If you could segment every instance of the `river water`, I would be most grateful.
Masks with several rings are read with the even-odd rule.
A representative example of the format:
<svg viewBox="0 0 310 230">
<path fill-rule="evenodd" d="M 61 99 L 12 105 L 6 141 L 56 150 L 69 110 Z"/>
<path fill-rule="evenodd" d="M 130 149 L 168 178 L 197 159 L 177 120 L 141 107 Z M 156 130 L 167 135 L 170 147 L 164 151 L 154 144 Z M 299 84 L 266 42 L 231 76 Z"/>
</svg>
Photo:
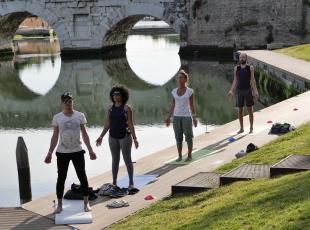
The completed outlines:
<svg viewBox="0 0 310 230">
<path fill-rule="evenodd" d="M 221 63 L 217 61 L 205 61 L 181 60 L 178 54 L 179 46 L 178 36 L 172 35 L 149 36 L 145 35 L 131 35 L 127 42 L 127 58 L 122 58 L 110 60 L 61 60 L 58 43 L 54 40 L 24 40 L 15 42 L 16 55 L 13 60 L 0 62 L 0 143 L 1 148 L 0 161 L 0 207 L 7 206 L 19 206 L 18 182 L 15 153 L 16 143 L 19 136 L 24 137 L 28 149 L 31 172 L 31 179 L 33 198 L 37 198 L 55 192 L 56 170 L 55 158 L 51 165 L 45 165 L 43 161 L 48 149 L 51 136 L 51 120 L 53 115 L 61 110 L 60 95 L 66 91 L 72 92 L 75 98 L 75 109 L 85 113 L 88 120 L 88 131 L 96 153 L 99 158 L 95 161 L 87 160 L 86 166 L 88 177 L 96 176 L 110 170 L 111 159 L 106 137 L 102 146 L 97 148 L 94 143 L 100 132 L 109 102 L 109 89 L 116 84 L 123 84 L 130 89 L 130 103 L 134 109 L 137 134 L 141 147 L 137 150 L 133 150 L 133 160 L 139 163 L 139 159 L 166 147 L 174 145 L 174 136 L 172 128 L 164 126 L 163 121 L 167 115 L 171 98 L 170 91 L 178 85 L 174 76 L 181 66 L 191 75 L 190 85 L 195 91 L 195 101 L 199 123 L 198 127 L 193 131 L 196 136 L 235 119 L 236 115 L 234 103 L 226 101 L 226 94 L 231 84 L 233 63 Z M 277 84 L 278 80 L 268 79 L 259 73 L 258 82 L 262 96 L 261 100 L 254 109 L 258 110 L 283 100 L 298 93 L 291 89 L 289 85 L 283 84 L 276 90 L 288 92 L 279 97 L 277 93 L 269 93 L 271 84 Z M 67 181 L 67 186 L 77 181 L 74 170 L 71 164 Z"/>
</svg>

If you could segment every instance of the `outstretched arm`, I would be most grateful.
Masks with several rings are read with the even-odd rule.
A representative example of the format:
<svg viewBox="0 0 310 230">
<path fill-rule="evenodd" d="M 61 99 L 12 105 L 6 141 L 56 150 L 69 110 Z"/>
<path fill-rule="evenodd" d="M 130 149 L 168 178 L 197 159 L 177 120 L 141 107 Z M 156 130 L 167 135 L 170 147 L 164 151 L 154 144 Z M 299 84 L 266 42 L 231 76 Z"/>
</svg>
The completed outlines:
<svg viewBox="0 0 310 230">
<path fill-rule="evenodd" d="M 259 95 L 257 87 L 255 78 L 254 67 L 252 66 L 250 67 L 251 73 L 251 84 L 252 90 L 254 95 L 253 95 L 256 100 L 260 99 L 259 98 Z"/>
<path fill-rule="evenodd" d="M 190 108 L 192 115 L 192 116 L 194 127 L 197 127 L 197 121 L 195 108 L 194 99 L 194 94 L 192 94 L 190 98 Z"/>
<path fill-rule="evenodd" d="M 132 138 L 133 138 L 136 149 L 137 148 L 139 147 L 139 143 L 138 143 L 135 131 L 134 124 L 133 112 L 131 107 L 127 105 L 126 107 L 126 111 L 128 116 L 128 126 L 130 130 Z"/>
<path fill-rule="evenodd" d="M 96 159 L 96 155 L 93 151 L 92 147 L 90 143 L 90 140 L 88 134 L 86 130 L 86 128 L 85 124 L 81 124 L 80 126 L 82 134 L 82 137 L 85 144 L 89 152 L 90 158 L 91 160 L 95 160 Z"/>
<path fill-rule="evenodd" d="M 235 65 L 234 69 L 233 78 L 233 82 L 231 87 L 227 95 L 229 100 L 231 100 L 232 96 L 233 98 L 233 93 L 236 87 L 237 82 L 236 71 L 237 73 L 237 68 Z"/>
<path fill-rule="evenodd" d="M 58 126 L 53 126 L 53 133 L 50 143 L 50 145 L 48 153 L 45 159 L 45 163 L 49 164 L 50 162 L 51 164 L 52 155 L 57 145 L 59 136 L 59 130 Z"/>
<path fill-rule="evenodd" d="M 175 107 L 175 99 L 173 98 L 170 108 L 169 116 L 165 119 L 166 126 L 168 127 L 170 125 L 171 119 L 171 118 L 173 115 Z"/>
<path fill-rule="evenodd" d="M 110 128 L 110 122 L 109 117 L 111 106 L 108 110 L 108 112 L 105 119 L 104 123 L 104 127 L 102 132 L 101 133 L 99 137 L 96 141 L 97 146 L 101 145 L 102 144 L 102 140 L 103 138 L 106 134 Z"/>
</svg>

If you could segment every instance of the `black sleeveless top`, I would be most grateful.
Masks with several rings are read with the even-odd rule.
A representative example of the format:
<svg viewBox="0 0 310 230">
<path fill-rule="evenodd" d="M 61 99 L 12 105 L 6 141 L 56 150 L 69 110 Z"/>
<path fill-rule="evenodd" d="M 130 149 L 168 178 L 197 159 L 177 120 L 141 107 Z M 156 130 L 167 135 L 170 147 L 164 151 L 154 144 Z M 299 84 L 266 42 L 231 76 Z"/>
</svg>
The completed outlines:
<svg viewBox="0 0 310 230">
<path fill-rule="evenodd" d="M 113 105 L 111 109 L 110 110 L 109 118 L 110 122 L 110 129 L 109 133 L 111 137 L 120 139 L 123 138 L 130 133 L 128 128 L 127 117 L 127 113 L 125 110 L 125 106 L 123 105 L 119 107 L 117 107 Z"/>
<path fill-rule="evenodd" d="M 240 64 L 239 66 L 238 64 L 236 73 L 237 79 L 237 90 L 246 90 L 251 89 L 251 73 L 250 66 L 248 65 L 245 66 L 245 68 L 241 68 Z"/>
</svg>

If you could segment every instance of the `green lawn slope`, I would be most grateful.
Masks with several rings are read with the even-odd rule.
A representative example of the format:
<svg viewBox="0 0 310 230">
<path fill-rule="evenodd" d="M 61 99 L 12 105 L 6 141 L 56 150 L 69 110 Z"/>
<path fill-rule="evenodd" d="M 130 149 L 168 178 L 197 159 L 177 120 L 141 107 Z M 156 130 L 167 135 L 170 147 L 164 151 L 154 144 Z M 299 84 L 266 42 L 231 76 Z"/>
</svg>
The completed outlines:
<svg viewBox="0 0 310 230">
<path fill-rule="evenodd" d="M 310 229 L 310 172 L 302 172 L 304 173 L 293 174 L 274 179 L 267 179 L 255 180 L 247 182 L 240 182 L 203 193 L 188 195 L 181 195 L 173 197 L 160 201 L 148 208 L 110 227 L 110 229 L 189 229 L 195 230 L 200 229 L 277 229 L 293 230 L 300 229 Z M 281 137 L 277 140 L 267 145 L 245 157 L 234 161 L 221 167 L 216 171 L 225 172 L 243 163 L 274 163 L 291 154 L 310 154 L 310 124 L 306 124 L 295 131 Z"/>
</svg>

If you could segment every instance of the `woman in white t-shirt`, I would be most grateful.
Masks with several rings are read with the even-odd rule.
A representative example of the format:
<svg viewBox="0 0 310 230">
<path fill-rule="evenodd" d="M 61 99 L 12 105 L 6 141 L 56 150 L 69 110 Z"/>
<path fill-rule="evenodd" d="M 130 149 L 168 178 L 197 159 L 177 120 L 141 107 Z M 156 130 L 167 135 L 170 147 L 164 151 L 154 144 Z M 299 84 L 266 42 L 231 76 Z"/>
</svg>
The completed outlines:
<svg viewBox="0 0 310 230">
<path fill-rule="evenodd" d="M 177 76 L 179 86 L 173 90 L 171 93 L 173 97 L 171 108 L 169 116 L 165 121 L 167 126 L 169 126 L 171 121 L 171 117 L 173 117 L 173 125 L 178 151 L 178 157 L 177 161 L 181 161 L 182 159 L 183 135 L 185 135 L 185 139 L 187 143 L 188 147 L 188 156 L 185 161 L 192 161 L 193 137 L 193 131 L 192 126 L 197 127 L 197 121 L 195 112 L 194 99 L 194 90 L 186 86 L 189 80 L 189 76 L 184 70 L 180 70 Z"/>
</svg>

